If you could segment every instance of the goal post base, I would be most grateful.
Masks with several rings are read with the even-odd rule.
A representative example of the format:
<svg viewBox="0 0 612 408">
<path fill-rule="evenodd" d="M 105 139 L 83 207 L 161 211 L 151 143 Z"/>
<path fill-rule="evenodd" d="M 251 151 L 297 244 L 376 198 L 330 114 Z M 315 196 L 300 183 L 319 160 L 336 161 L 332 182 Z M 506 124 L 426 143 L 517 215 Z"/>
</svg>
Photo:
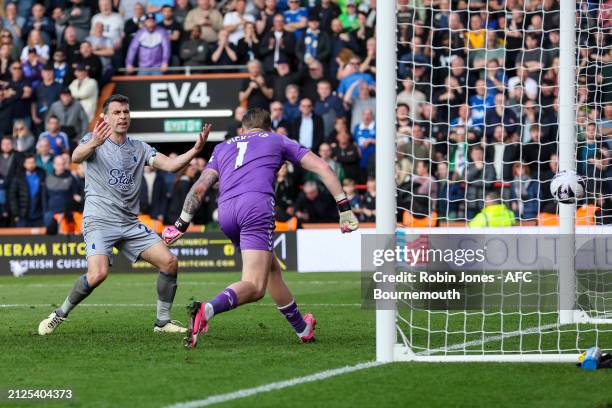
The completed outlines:
<svg viewBox="0 0 612 408">
<path fill-rule="evenodd" d="M 612 315 L 606 314 L 599 316 L 594 317 L 590 316 L 587 312 L 579 310 L 575 310 L 573 313 L 573 323 L 580 324 L 612 324 Z M 560 321 L 561 325 L 564 323 Z"/>
<path fill-rule="evenodd" d="M 403 344 L 396 344 L 394 350 L 394 361 L 399 362 L 518 362 L 544 362 L 549 363 L 553 362 L 564 363 L 573 362 L 578 363 L 579 353 L 569 354 L 554 354 L 550 353 L 546 354 L 535 353 L 515 354 L 477 354 L 461 355 L 457 354 L 447 355 L 442 354 L 436 355 L 416 354 Z"/>
</svg>

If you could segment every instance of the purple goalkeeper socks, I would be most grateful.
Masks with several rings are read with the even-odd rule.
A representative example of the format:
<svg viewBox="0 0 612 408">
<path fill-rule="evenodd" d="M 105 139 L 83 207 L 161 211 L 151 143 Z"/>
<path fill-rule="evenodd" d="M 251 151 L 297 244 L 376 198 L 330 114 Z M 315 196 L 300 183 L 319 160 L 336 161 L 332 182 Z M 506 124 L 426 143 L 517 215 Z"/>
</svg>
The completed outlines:
<svg viewBox="0 0 612 408">
<path fill-rule="evenodd" d="M 213 308 L 214 314 L 222 313 L 232 309 L 238 306 L 238 301 L 237 296 L 234 290 L 229 288 L 226 288 L 215 296 L 209 302 Z"/>
<path fill-rule="evenodd" d="M 277 309 L 284 315 L 287 320 L 298 334 L 303 333 L 307 325 L 302 316 L 294 299 L 290 304 L 286 306 Z"/>
</svg>

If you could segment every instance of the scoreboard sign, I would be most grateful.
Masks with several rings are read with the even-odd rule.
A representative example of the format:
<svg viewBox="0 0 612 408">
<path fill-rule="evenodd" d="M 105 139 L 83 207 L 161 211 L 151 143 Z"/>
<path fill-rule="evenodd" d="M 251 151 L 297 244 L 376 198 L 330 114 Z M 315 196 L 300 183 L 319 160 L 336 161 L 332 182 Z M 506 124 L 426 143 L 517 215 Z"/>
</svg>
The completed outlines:
<svg viewBox="0 0 612 408">
<path fill-rule="evenodd" d="M 85 246 L 82 236 L 56 235 L 58 236 L 0 236 L 0 275 L 20 276 L 34 274 L 83 273 L 86 269 Z M 241 269 L 241 258 L 231 242 L 220 232 L 186 234 L 169 249 L 179 258 L 179 272 L 204 272 L 237 271 Z M 274 240 L 274 250 L 283 270 L 297 270 L 296 244 L 296 233 L 277 233 Z M 113 261 L 112 272 L 154 272 L 158 270 L 142 260 L 131 265 L 124 256 L 115 249 L 113 253 Z"/>
<path fill-rule="evenodd" d="M 213 123 L 213 131 L 209 140 L 214 141 L 222 141 L 226 129 L 233 120 L 233 112 L 239 102 L 238 97 L 242 80 L 248 76 L 248 74 L 218 74 L 147 76 L 137 77 L 113 77 L 115 88 L 113 92 L 129 96 L 132 122 L 129 136 L 149 142 L 172 142 L 193 141 L 205 122 Z"/>
</svg>

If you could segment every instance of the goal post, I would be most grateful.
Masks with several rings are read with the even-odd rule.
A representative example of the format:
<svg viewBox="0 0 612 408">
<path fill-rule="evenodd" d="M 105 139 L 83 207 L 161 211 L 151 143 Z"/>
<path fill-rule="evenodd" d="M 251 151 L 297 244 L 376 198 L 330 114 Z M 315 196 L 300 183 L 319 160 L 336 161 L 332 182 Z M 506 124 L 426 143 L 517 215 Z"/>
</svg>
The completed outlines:
<svg viewBox="0 0 612 408">
<path fill-rule="evenodd" d="M 607 350 L 612 348 L 612 269 L 585 272 L 576 265 L 576 253 L 589 243 L 612 233 L 612 227 L 595 224 L 612 224 L 612 207 L 605 220 L 592 212 L 612 203 L 612 183 L 605 166 L 612 166 L 612 134 L 609 143 L 598 134 L 595 144 L 589 138 L 589 125 L 601 133 L 604 107 L 612 103 L 612 71 L 602 68 L 612 55 L 609 35 L 604 35 L 597 4 L 588 3 L 595 9 L 582 9 L 584 4 L 566 0 L 544 0 L 536 11 L 527 9 L 529 1 L 516 1 L 511 9 L 492 9 L 488 1 L 394 0 L 377 2 L 376 53 L 376 209 L 377 248 L 391 248 L 402 243 L 413 246 L 425 240 L 431 245 L 442 236 L 462 235 L 482 238 L 511 237 L 515 246 L 557 236 L 554 263 L 538 262 L 535 285 L 499 285 L 497 296 L 503 304 L 497 309 L 435 309 L 407 299 L 376 303 L 376 360 L 380 362 L 401 361 L 446 362 L 504 361 L 509 362 L 574 362 L 581 351 L 595 345 Z M 588 198 L 578 203 L 583 213 L 577 217 L 577 204 L 556 204 L 545 192 L 552 173 L 569 169 L 587 177 Z M 494 190 L 490 203 L 504 203 L 516 216 L 517 226 L 495 227 L 473 223 Z M 535 295 L 542 304 L 555 300 L 553 309 L 523 308 L 522 296 Z M 488 74 L 490 60 L 505 61 L 491 78 Z M 503 47 L 489 48 L 487 43 L 492 30 Z M 531 173 L 536 171 L 537 191 L 527 193 Z M 387 275 L 397 273 L 396 266 L 385 264 L 377 271 Z M 491 128 L 487 112 L 496 111 L 499 123 Z M 531 25 L 517 26 L 522 14 L 531 16 Z M 479 161 L 485 165 L 469 177 L 470 165 Z M 491 89 L 505 96 L 501 100 L 488 98 Z M 465 54 L 456 51 L 457 42 L 465 41 Z M 445 26 L 440 41 L 432 46 L 431 41 L 440 34 L 440 26 Z M 409 285 L 383 283 L 386 290 Z M 524 46 L 527 37 L 538 40 L 539 44 Z M 596 87 L 594 99 L 583 96 Z M 519 298 L 516 308 L 505 300 Z M 537 96 L 528 95 L 535 81 Z M 540 60 L 535 59 L 531 50 L 540 50 Z M 476 116 L 479 104 L 484 106 L 481 117 Z M 536 213 L 526 215 L 536 201 Z M 453 10 L 454 6 L 463 4 L 464 9 Z M 484 28 L 478 31 L 478 16 Z M 519 79 L 508 80 L 509 72 Z M 483 95 L 481 91 L 483 81 L 487 85 Z M 490 166 L 496 176 L 487 175 Z M 479 159 L 474 150 L 483 151 Z M 558 43 L 552 38 L 558 32 Z M 449 9 L 439 13 L 446 4 Z"/>
</svg>

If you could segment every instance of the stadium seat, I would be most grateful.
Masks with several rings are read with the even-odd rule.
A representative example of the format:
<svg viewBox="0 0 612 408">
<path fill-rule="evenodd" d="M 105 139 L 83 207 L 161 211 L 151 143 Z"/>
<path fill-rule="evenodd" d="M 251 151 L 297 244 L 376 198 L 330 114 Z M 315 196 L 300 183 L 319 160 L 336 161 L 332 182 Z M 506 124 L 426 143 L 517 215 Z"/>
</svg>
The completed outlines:
<svg viewBox="0 0 612 408">
<path fill-rule="evenodd" d="M 145 225 L 158 234 L 162 233 L 164 227 L 163 222 L 160 221 L 156 219 L 153 219 L 150 215 L 142 214 L 138 216 L 138 218 L 141 223 Z"/>
<path fill-rule="evenodd" d="M 82 213 L 78 212 L 73 212 L 72 215 L 73 220 L 69 220 L 66 218 L 64 213 L 58 213 L 54 215 L 54 218 L 57 223 L 58 227 L 57 234 L 81 234 L 82 232 L 81 225 L 82 227 Z"/>
<path fill-rule="evenodd" d="M 410 212 L 404 210 L 403 219 L 403 225 L 407 227 L 415 228 L 419 228 L 436 227 L 438 219 L 438 214 L 436 211 L 432 211 L 430 215 L 422 218 L 418 218 L 413 216 Z"/>
<path fill-rule="evenodd" d="M 595 216 L 599 209 L 597 206 L 590 204 L 586 204 L 577 209 L 576 214 L 576 225 L 580 226 L 595 225 Z"/>
<path fill-rule="evenodd" d="M 298 221 L 297 217 L 292 217 L 286 221 L 275 221 L 275 231 L 277 232 L 281 232 L 296 231 L 298 226 Z"/>
<path fill-rule="evenodd" d="M 541 212 L 542 213 L 538 213 L 537 220 L 537 225 L 540 226 L 558 226 L 559 224 L 559 218 L 558 214 L 553 213 Z"/>
</svg>

